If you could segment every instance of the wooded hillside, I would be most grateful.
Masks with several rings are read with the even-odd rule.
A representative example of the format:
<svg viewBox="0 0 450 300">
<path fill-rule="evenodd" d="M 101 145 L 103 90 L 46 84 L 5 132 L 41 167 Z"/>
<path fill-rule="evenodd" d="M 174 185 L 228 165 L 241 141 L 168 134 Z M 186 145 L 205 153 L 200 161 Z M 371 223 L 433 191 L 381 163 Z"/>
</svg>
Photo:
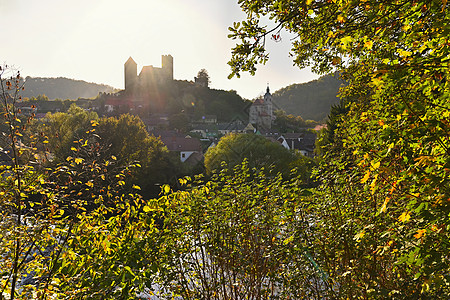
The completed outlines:
<svg viewBox="0 0 450 300">
<path fill-rule="evenodd" d="M 325 75 L 318 79 L 306 83 L 298 84 L 293 84 L 277 91 L 273 95 L 273 100 L 275 107 L 281 109 L 290 114 L 301 116 L 305 120 L 309 119 L 319 121 L 324 120 L 329 114 L 331 106 L 339 102 L 337 96 L 340 87 L 343 83 L 338 77 L 337 75 Z"/>
<path fill-rule="evenodd" d="M 80 98 L 94 98 L 101 92 L 111 92 L 115 89 L 110 86 L 102 84 L 91 83 L 81 80 L 77 80 L 60 77 L 56 78 L 28 77 L 25 80 L 25 89 L 22 96 L 25 97 L 36 97 L 39 95 L 45 95 L 50 99 L 70 99 L 74 100 Z"/>
</svg>

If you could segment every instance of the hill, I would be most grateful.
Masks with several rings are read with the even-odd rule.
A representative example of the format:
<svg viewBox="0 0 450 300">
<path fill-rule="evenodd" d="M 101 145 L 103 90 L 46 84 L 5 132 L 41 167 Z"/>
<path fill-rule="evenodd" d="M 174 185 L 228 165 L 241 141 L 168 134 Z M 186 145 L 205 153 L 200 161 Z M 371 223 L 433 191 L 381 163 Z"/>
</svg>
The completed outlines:
<svg viewBox="0 0 450 300">
<path fill-rule="evenodd" d="M 335 75 L 325 75 L 316 80 L 300 84 L 293 84 L 274 92 L 273 97 L 274 106 L 285 111 L 286 113 L 300 116 L 305 120 L 323 121 L 329 114 L 331 106 L 339 102 L 339 98 L 337 96 L 340 87 L 344 83 Z"/>
<path fill-rule="evenodd" d="M 247 110 L 251 103 L 246 101 L 233 90 L 229 91 L 206 88 L 187 81 L 174 81 L 168 99 L 166 112 L 173 114 L 183 110 L 187 112 L 196 119 L 200 119 L 203 115 L 216 115 L 218 120 L 221 122 L 229 121 L 237 118 L 248 120 L 248 114 Z"/>
<path fill-rule="evenodd" d="M 94 98 L 101 92 L 111 92 L 115 89 L 110 86 L 102 84 L 90 83 L 85 81 L 71 79 L 60 77 L 54 78 L 28 77 L 25 80 L 25 89 L 22 94 L 23 97 L 36 97 L 40 95 L 45 95 L 50 99 L 67 99 L 90 98 Z"/>
</svg>

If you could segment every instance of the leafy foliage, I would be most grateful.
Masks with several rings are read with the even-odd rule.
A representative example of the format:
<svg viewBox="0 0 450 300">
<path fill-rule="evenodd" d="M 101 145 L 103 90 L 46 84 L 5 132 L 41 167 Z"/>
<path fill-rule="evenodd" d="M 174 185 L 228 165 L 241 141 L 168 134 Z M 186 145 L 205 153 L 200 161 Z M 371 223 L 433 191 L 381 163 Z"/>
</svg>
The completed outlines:
<svg viewBox="0 0 450 300">
<path fill-rule="evenodd" d="M 101 152 L 106 148 L 98 147 L 94 120 L 84 138 L 78 140 L 71 150 L 73 154 L 52 168 L 45 168 L 43 164 L 50 155 L 46 146 L 48 139 L 45 135 L 28 135 L 32 131 L 27 128 L 33 116 L 24 117 L 16 105 L 20 98 L 20 74 L 2 66 L 0 70 L 2 121 L 6 130 L 2 132 L 8 158 L 0 166 L 0 209 L 1 213 L 0 222 L 0 299 L 78 299 L 86 297 L 94 299 L 133 299 L 137 289 L 143 289 L 145 279 L 155 272 L 151 259 L 154 248 L 142 242 L 154 240 L 148 237 L 154 233 L 154 222 L 141 214 L 142 198 L 122 191 L 132 165 L 117 165 L 115 157 L 102 157 Z M 139 277 L 134 274 L 148 274 Z"/>
<path fill-rule="evenodd" d="M 441 298 L 448 294 L 449 270 L 448 236 L 449 190 L 449 95 L 448 64 L 450 27 L 447 1 L 297 1 L 240 1 L 240 5 L 247 14 L 247 21 L 232 26 L 230 36 L 241 41 L 234 49 L 231 61 L 232 74 L 239 75 L 239 71 L 256 71 L 255 64 L 267 61 L 264 38 L 270 33 L 283 34 L 282 29 L 296 34 L 291 52 L 297 65 L 301 67 L 312 65 L 317 72 L 329 72 L 337 68 L 348 84 L 341 93 L 345 108 L 337 122 L 320 170 L 320 177 L 323 184 L 317 195 L 313 211 L 318 220 L 315 248 L 322 265 L 329 274 L 333 288 L 328 296 L 334 298 Z M 276 24 L 272 31 L 259 25 L 259 18 L 269 16 Z"/>
<path fill-rule="evenodd" d="M 249 169 L 248 165 L 245 161 L 231 172 L 226 170 L 214 176 L 211 181 L 204 182 L 198 177 L 191 186 L 189 179 L 181 179 L 182 183 L 189 184 L 189 190 L 166 194 L 154 204 L 164 209 L 164 235 L 166 239 L 161 250 L 161 256 L 167 256 L 161 270 L 161 284 L 169 293 L 166 297 L 180 296 L 184 299 L 265 299 L 273 297 L 300 299 L 301 298 L 317 298 L 321 289 L 325 288 L 323 279 L 325 275 L 315 263 L 313 256 L 308 252 L 310 231 L 308 215 L 304 214 L 304 206 L 300 199 L 302 192 L 295 181 L 288 183 L 283 182 L 281 176 L 269 178 L 263 173 L 258 173 Z"/>
<path fill-rule="evenodd" d="M 172 177 L 177 173 L 178 161 L 171 156 L 161 140 L 149 135 L 143 123 L 138 117 L 127 114 L 122 115 L 117 118 L 99 118 L 96 113 L 87 111 L 73 105 L 67 113 L 61 113 L 47 114 L 45 123 L 39 122 L 35 125 L 41 136 L 48 140 L 47 147 L 54 156 L 51 166 L 66 162 L 68 157 L 78 156 L 87 160 L 95 148 L 97 157 L 91 160 L 107 159 L 111 162 L 111 157 L 115 157 L 119 166 L 125 166 L 138 163 L 140 167 L 131 171 L 133 178 L 130 187 L 134 184 L 141 187 L 140 193 L 148 197 L 158 196 L 160 184 L 169 182 Z M 82 144 L 87 145 L 90 142 L 92 147 L 88 151 L 76 152 L 77 145 Z M 95 133 L 91 132 L 93 124 L 95 128 Z"/>
<path fill-rule="evenodd" d="M 274 128 L 275 128 L 280 132 L 286 133 L 287 132 L 298 132 L 298 131 L 303 129 L 303 131 L 305 127 L 310 127 L 306 125 L 312 125 L 313 123 L 314 122 L 309 122 L 308 124 L 304 121 L 302 117 L 298 116 L 295 116 L 291 114 L 287 115 L 284 111 L 280 110 L 275 110 L 274 114 L 276 118 L 273 123 Z"/>
</svg>

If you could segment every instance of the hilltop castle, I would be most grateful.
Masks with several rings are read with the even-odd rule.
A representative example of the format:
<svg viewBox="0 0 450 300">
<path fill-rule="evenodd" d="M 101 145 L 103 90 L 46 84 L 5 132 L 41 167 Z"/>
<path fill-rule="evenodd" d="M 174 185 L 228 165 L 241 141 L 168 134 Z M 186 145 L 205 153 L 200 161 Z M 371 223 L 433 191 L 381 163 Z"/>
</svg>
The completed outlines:
<svg viewBox="0 0 450 300">
<path fill-rule="evenodd" d="M 162 64 L 161 68 L 151 66 L 144 66 L 138 76 L 137 73 L 137 65 L 135 61 L 131 57 L 125 62 L 124 67 L 125 89 L 125 93 L 130 94 L 142 93 L 146 93 L 150 89 L 158 85 L 168 83 L 173 81 L 173 57 L 170 55 L 162 55 Z"/>
<path fill-rule="evenodd" d="M 105 99 L 105 107 L 107 113 L 124 113 L 134 111 L 144 112 L 153 111 L 162 111 L 167 100 L 164 92 L 173 81 L 173 57 L 170 55 L 162 55 L 162 64 L 161 68 L 151 66 L 144 66 L 139 74 L 137 72 L 137 63 L 131 57 L 124 63 L 124 69 L 125 89 L 115 94 L 108 94 L 102 95 Z"/>
</svg>

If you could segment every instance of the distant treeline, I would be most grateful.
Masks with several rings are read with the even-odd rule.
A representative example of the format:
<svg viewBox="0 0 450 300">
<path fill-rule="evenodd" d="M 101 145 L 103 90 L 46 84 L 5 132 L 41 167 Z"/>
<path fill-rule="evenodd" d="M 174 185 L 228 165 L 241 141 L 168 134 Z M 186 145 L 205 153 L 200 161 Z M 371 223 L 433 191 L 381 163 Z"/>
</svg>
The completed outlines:
<svg viewBox="0 0 450 300">
<path fill-rule="evenodd" d="M 277 91 L 273 95 L 273 101 L 276 108 L 281 109 L 290 114 L 301 116 L 305 120 L 311 119 L 317 121 L 322 121 L 326 119 L 330 111 L 331 106 L 339 102 L 337 95 L 343 83 L 338 77 L 338 75 L 325 75 L 318 79 L 310 82 L 299 84 L 293 84 Z"/>
<path fill-rule="evenodd" d="M 25 89 L 22 93 L 22 97 L 36 97 L 40 95 L 46 95 L 50 100 L 59 99 L 72 99 L 72 100 L 80 98 L 94 98 L 101 92 L 111 92 L 115 89 L 110 86 L 102 84 L 90 83 L 85 81 L 71 79 L 60 77 L 54 78 L 28 77 L 25 78 Z"/>
<path fill-rule="evenodd" d="M 159 104 L 151 112 L 174 114 L 186 113 L 195 119 L 207 114 L 216 115 L 219 121 L 228 121 L 237 118 L 247 120 L 248 110 L 251 103 L 245 100 L 234 91 L 215 90 L 196 85 L 192 82 L 175 80 L 170 86 L 161 87 L 158 93 L 161 98 L 157 101 L 151 101 Z M 65 78 L 54 78 L 26 77 L 25 88 L 21 96 L 30 99 L 40 112 L 55 111 L 66 111 L 73 101 L 60 101 L 48 103 L 44 100 L 64 99 L 76 100 L 78 106 L 85 108 L 98 107 L 103 105 L 102 97 L 98 98 L 99 93 L 110 93 L 114 91 L 113 87 L 102 84 L 89 83 L 84 81 Z M 288 114 L 299 116 L 304 120 L 324 121 L 330 112 L 330 106 L 339 102 L 337 96 L 340 86 L 344 83 L 335 76 L 327 75 L 307 83 L 290 85 L 277 91 L 273 94 L 274 108 L 283 110 Z M 88 102 L 89 98 L 94 100 Z"/>
<path fill-rule="evenodd" d="M 157 89 L 157 98 L 149 98 L 148 101 L 152 104 L 148 107 L 143 107 L 137 114 L 143 117 L 153 113 L 163 113 L 177 116 L 181 119 L 189 118 L 194 119 L 200 119 L 206 115 L 215 115 L 220 122 L 224 122 L 238 119 L 245 121 L 248 119 L 248 107 L 252 104 L 241 97 L 233 90 L 229 91 L 212 89 L 200 86 L 188 81 L 180 81 L 176 80 L 169 84 L 156 87 Z M 23 106 L 29 106 L 33 105 L 37 107 L 37 111 L 42 113 L 59 111 L 63 112 L 68 110 L 72 103 L 85 109 L 93 109 L 98 111 L 101 115 L 107 114 L 104 107 L 106 99 L 111 96 L 108 91 L 104 92 L 100 89 L 113 89 L 104 85 L 98 85 L 84 82 L 85 86 L 88 90 L 83 92 L 83 82 L 69 79 L 59 78 L 55 79 L 33 78 L 27 77 L 23 96 L 25 101 Z M 55 99 L 50 96 L 55 95 L 57 90 L 63 91 L 65 86 L 69 89 L 62 97 L 62 93 Z M 128 111 L 115 111 L 115 114 L 125 113 Z M 69 88 L 78 86 L 77 85 L 81 86 L 79 90 Z M 59 87 L 59 82 L 66 82 Z M 38 95 L 33 91 L 41 91 Z M 88 91 L 92 92 L 88 96 Z M 91 86 L 90 90 L 87 88 Z"/>
</svg>

